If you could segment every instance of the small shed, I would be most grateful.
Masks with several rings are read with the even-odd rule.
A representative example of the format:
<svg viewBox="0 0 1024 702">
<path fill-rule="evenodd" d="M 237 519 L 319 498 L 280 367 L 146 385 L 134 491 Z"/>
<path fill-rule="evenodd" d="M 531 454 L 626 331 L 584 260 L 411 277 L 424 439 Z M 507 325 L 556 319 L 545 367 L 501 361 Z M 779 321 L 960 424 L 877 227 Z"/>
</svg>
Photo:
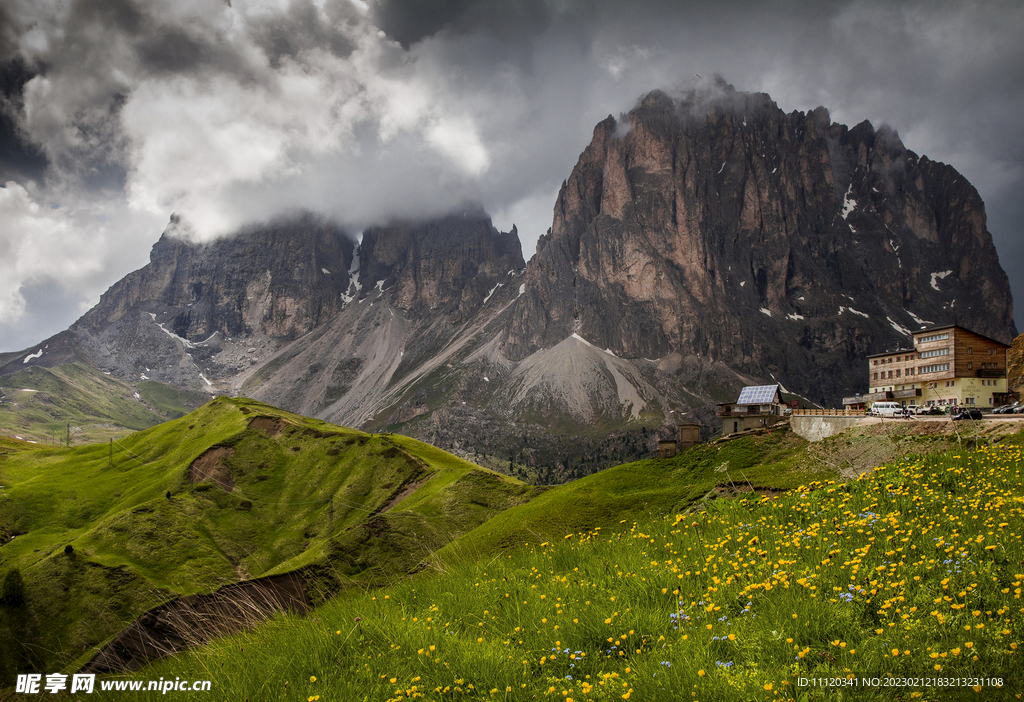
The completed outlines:
<svg viewBox="0 0 1024 702">
<path fill-rule="evenodd" d="M 686 423 L 678 425 L 678 447 L 680 451 L 694 447 L 700 443 L 700 434 L 701 426 L 694 423 Z"/>
<path fill-rule="evenodd" d="M 677 451 L 677 442 L 672 439 L 664 439 L 658 441 L 658 454 L 659 458 L 670 458 L 676 455 Z"/>
</svg>

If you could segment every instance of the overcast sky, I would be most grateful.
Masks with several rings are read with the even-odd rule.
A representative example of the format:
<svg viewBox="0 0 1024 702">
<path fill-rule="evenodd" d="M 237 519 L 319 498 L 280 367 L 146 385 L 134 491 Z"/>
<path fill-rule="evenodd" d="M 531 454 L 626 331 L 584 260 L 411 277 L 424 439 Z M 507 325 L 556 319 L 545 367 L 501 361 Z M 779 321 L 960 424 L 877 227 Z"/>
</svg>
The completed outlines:
<svg viewBox="0 0 1024 702">
<path fill-rule="evenodd" d="M 333 216 L 354 232 L 391 216 L 429 216 L 471 201 L 482 204 L 502 230 L 517 223 L 527 259 L 550 222 L 556 194 L 601 118 L 626 112 L 651 88 L 678 88 L 716 73 L 741 90 L 767 92 L 786 112 L 826 106 L 836 122 L 890 124 L 911 150 L 954 166 L 977 187 L 986 203 L 990 229 L 1013 287 L 1018 329 L 1024 329 L 1024 128 L 1024 4 L 1018 2 L 677 2 L 673 0 L 367 0 L 0 0 L 0 254 L 0 351 L 21 350 L 69 326 L 117 279 L 143 264 L 173 211 L 189 220 L 198 238 L 222 236 L 244 223 L 304 207 Z"/>
</svg>

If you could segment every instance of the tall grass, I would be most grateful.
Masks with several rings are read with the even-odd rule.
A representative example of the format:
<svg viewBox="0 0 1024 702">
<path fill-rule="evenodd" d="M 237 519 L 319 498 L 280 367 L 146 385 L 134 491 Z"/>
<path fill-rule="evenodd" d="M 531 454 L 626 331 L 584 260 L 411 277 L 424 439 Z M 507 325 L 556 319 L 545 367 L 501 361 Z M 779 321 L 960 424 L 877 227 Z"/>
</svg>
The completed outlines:
<svg viewBox="0 0 1024 702">
<path fill-rule="evenodd" d="M 307 617 L 282 616 L 255 631 L 229 637 L 137 673 L 133 679 L 210 679 L 219 698 L 242 700 L 527 700 L 960 699 L 964 694 L 981 699 L 1019 698 L 1024 690 L 1019 651 L 1024 625 L 1021 595 L 1024 582 L 1022 447 L 1010 443 L 976 451 L 897 463 L 847 483 L 810 484 L 780 496 L 712 501 L 705 512 L 677 514 L 587 531 L 414 578 L 385 589 L 338 598 Z M 852 676 L 856 679 L 885 675 L 953 679 L 958 686 L 828 688 L 800 686 L 800 679 Z"/>
</svg>

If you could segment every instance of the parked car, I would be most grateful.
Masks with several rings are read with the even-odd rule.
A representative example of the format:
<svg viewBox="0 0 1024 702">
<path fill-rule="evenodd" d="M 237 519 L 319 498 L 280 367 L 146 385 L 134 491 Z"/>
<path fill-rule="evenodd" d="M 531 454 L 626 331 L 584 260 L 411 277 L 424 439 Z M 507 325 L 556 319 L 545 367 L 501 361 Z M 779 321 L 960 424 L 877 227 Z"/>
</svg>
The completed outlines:
<svg viewBox="0 0 1024 702">
<path fill-rule="evenodd" d="M 910 404 L 905 408 L 907 413 L 913 415 L 924 414 L 925 407 L 914 404 Z"/>
<path fill-rule="evenodd" d="M 945 414 L 944 410 L 939 406 L 933 405 L 925 409 L 927 410 L 926 414 L 931 415 L 941 415 Z"/>
<path fill-rule="evenodd" d="M 876 416 L 893 418 L 904 417 L 904 409 L 898 402 L 885 401 L 873 403 L 871 408 L 870 413 Z"/>
<path fill-rule="evenodd" d="M 979 420 L 983 418 L 983 415 L 980 409 L 972 408 L 967 409 L 962 409 L 952 414 L 951 419 L 954 420 Z"/>
<path fill-rule="evenodd" d="M 1015 414 L 1024 414 L 1024 405 L 1017 405 L 1012 409 L 1012 413 Z"/>
</svg>

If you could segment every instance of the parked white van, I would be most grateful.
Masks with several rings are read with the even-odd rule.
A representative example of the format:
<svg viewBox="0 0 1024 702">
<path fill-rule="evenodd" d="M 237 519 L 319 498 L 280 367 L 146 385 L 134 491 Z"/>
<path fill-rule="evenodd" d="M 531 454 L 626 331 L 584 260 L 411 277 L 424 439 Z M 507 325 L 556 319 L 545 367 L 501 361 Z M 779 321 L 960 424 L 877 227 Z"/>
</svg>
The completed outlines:
<svg viewBox="0 0 1024 702">
<path fill-rule="evenodd" d="M 885 401 L 872 403 L 870 413 L 876 416 L 894 418 L 904 416 L 904 409 L 898 402 Z"/>
</svg>

